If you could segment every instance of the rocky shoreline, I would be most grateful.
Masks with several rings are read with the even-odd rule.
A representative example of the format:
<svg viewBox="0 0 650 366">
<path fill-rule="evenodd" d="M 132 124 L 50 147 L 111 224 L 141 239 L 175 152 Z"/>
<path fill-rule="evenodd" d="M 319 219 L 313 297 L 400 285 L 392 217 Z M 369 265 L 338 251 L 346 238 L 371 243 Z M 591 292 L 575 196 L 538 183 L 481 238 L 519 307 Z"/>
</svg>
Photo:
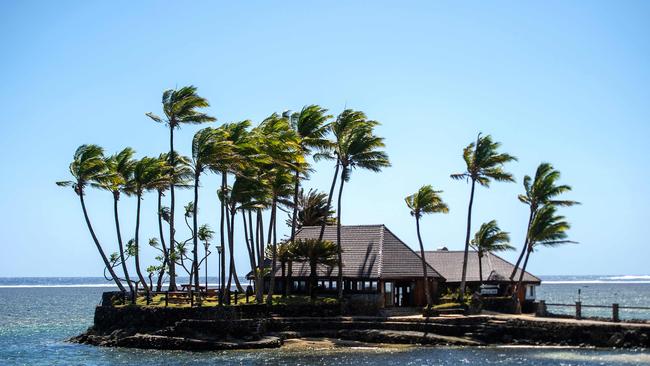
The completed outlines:
<svg viewBox="0 0 650 366">
<path fill-rule="evenodd" d="M 650 324 L 626 324 L 502 315 L 453 316 L 424 318 L 418 317 L 345 316 L 338 314 L 332 315 L 333 309 L 320 309 L 320 313 L 309 310 L 313 313 L 302 317 L 299 309 L 266 309 L 262 307 L 254 308 L 192 308 L 114 307 L 100 306 L 96 308 L 94 325 L 85 333 L 71 339 L 71 342 L 110 347 L 125 347 L 149 349 L 184 350 L 202 351 L 211 350 L 246 349 L 281 347 L 287 339 L 331 338 L 369 343 L 472 346 L 514 345 L 591 347 L 650 348 Z"/>
</svg>

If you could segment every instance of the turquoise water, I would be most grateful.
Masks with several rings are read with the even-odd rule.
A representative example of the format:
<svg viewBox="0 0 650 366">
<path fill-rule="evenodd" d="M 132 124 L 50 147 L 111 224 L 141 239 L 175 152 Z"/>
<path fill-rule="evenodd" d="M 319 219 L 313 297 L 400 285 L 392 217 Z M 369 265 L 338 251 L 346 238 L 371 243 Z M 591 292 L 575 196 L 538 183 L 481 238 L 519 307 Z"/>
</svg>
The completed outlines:
<svg viewBox="0 0 650 366">
<path fill-rule="evenodd" d="M 290 350 L 284 349 L 193 353 L 189 352 L 170 352 L 104 348 L 66 343 L 64 339 L 78 334 L 91 325 L 94 307 L 99 301 L 105 287 L 26 287 L 35 285 L 29 280 L 23 279 L 21 284 L 8 284 L 8 279 L 0 279 L 0 365 L 206 365 L 210 364 L 233 365 L 454 365 L 462 364 L 535 365 L 629 365 L 650 364 L 650 354 L 640 351 L 520 348 L 443 348 L 421 347 L 404 349 L 350 348 L 323 350 Z M 71 285 L 62 279 L 55 284 L 58 286 Z M 565 285 L 549 285 L 545 293 L 550 294 L 554 286 Z M 75 285 L 84 285 L 83 281 L 74 279 Z M 47 286 L 46 281 L 37 285 Z"/>
</svg>

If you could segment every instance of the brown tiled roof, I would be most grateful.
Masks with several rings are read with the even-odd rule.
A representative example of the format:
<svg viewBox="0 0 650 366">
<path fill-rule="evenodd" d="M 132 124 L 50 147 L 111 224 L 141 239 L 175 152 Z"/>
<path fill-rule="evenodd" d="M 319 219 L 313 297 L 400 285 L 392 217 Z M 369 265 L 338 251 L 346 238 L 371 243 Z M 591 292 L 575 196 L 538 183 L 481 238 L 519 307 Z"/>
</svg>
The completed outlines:
<svg viewBox="0 0 650 366">
<path fill-rule="evenodd" d="M 393 279 L 419 277 L 423 276 L 420 256 L 397 237 L 383 225 L 361 225 L 357 226 L 341 226 L 341 244 L 343 252 L 343 276 L 349 278 L 378 278 Z M 296 234 L 296 239 L 318 238 L 320 231 L 320 226 L 302 227 Z M 303 262 L 294 262 L 292 266 L 292 276 L 299 277 L 308 277 L 310 272 L 309 265 Z M 319 265 L 318 272 L 318 277 L 334 277 L 338 275 L 337 266 L 328 267 Z M 336 226 L 327 226 L 323 238 L 336 243 Z M 429 277 L 442 279 L 441 275 L 429 265 L 427 271 Z M 279 264 L 276 276 L 281 276 Z"/>
<path fill-rule="evenodd" d="M 429 265 L 433 267 L 450 283 L 461 282 L 464 251 L 457 251 L 439 250 L 437 251 L 425 251 L 425 257 Z M 514 267 L 511 263 L 493 254 L 486 254 L 482 259 L 482 273 L 484 281 L 489 282 L 497 282 L 508 281 Z M 466 282 L 479 282 L 478 253 L 475 251 L 469 251 L 466 278 Z M 523 281 L 531 283 L 541 283 L 540 279 L 525 271 Z M 518 268 L 516 280 L 522 271 Z"/>
</svg>

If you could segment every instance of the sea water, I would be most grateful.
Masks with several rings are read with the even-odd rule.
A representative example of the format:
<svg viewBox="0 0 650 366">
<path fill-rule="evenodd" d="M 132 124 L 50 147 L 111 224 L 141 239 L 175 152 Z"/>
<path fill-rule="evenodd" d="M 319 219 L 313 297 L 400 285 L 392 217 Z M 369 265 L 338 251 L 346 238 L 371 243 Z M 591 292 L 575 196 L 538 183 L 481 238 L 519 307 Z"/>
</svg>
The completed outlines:
<svg viewBox="0 0 650 366">
<path fill-rule="evenodd" d="M 196 352 L 166 351 L 106 348 L 68 343 L 66 339 L 82 332 L 92 324 L 94 308 L 99 302 L 103 291 L 109 290 L 112 286 L 101 279 L 78 278 L 42 279 L 1 278 L 0 283 L 0 365 L 207 365 L 211 364 L 228 365 L 457 365 L 461 364 L 478 365 L 486 364 L 513 365 L 633 365 L 650 364 L 650 355 L 646 351 L 516 347 L 457 348 L 451 347 L 425 347 L 305 349 L 293 348 L 246 351 Z M 599 301 L 605 303 L 616 299 L 621 305 L 636 303 L 647 305 L 650 300 L 650 280 L 575 278 L 560 277 L 551 279 L 541 287 L 537 295 L 550 301 L 567 302 L 574 300 L 580 287 L 583 303 Z M 642 318 L 641 314 L 633 313 L 634 318 Z"/>
</svg>

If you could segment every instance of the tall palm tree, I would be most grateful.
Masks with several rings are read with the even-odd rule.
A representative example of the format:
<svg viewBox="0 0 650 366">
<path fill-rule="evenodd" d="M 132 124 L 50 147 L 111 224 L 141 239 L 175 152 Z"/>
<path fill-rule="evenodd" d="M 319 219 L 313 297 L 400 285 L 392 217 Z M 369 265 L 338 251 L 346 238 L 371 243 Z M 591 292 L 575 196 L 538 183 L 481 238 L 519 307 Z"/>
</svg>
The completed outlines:
<svg viewBox="0 0 650 366">
<path fill-rule="evenodd" d="M 327 122 L 332 116 L 326 114 L 328 110 L 317 105 L 310 105 L 302 108 L 302 111 L 291 114 L 291 128 L 295 131 L 298 141 L 299 152 L 302 152 L 304 160 L 314 149 L 321 150 L 325 150 L 331 145 L 326 136 L 329 130 Z M 295 169 L 294 174 L 294 180 L 293 213 L 291 217 L 291 234 L 290 238 L 293 243 L 297 226 L 298 204 L 299 195 L 301 170 L 305 172 L 307 167 L 302 167 L 302 169 Z"/>
<path fill-rule="evenodd" d="M 118 153 L 104 159 L 107 169 L 107 174 L 95 177 L 93 186 L 106 190 L 112 193 L 113 200 L 114 218 L 117 236 L 119 251 L 119 257 L 125 280 L 132 294 L 134 289 L 129 275 L 126 263 L 125 252 L 121 234 L 118 207 L 118 202 L 120 198 L 120 194 L 124 189 L 127 183 L 132 177 L 135 161 L 133 158 L 134 152 L 133 148 L 127 147 Z"/>
<path fill-rule="evenodd" d="M 145 114 L 156 122 L 167 124 L 170 134 L 169 164 L 171 168 L 171 176 L 174 176 L 174 170 L 176 166 L 176 154 L 174 150 L 174 130 L 184 124 L 198 124 L 216 121 L 215 118 L 199 111 L 200 109 L 209 107 L 209 102 L 197 94 L 197 88 L 193 86 L 188 86 L 178 89 L 169 89 L 163 92 L 162 99 L 164 119 L 150 112 Z M 170 254 L 174 255 L 174 222 L 175 200 L 175 183 L 172 179 L 169 186 L 170 192 L 170 232 L 169 236 L 170 246 Z M 177 290 L 175 275 L 175 266 L 173 261 L 170 261 L 169 266 L 170 281 L 169 290 Z"/>
<path fill-rule="evenodd" d="M 463 151 L 463 158 L 466 165 L 466 171 L 463 173 L 450 175 L 452 179 L 471 181 L 471 188 L 468 209 L 466 234 L 462 274 L 460 290 L 460 299 L 463 299 L 465 291 L 468 253 L 470 241 L 472 211 L 475 189 L 475 185 L 477 182 L 482 186 L 489 187 L 491 180 L 502 182 L 514 182 L 515 180 L 511 174 L 503 170 L 503 166 L 507 163 L 518 159 L 506 153 L 501 153 L 497 151 L 501 144 L 498 142 L 493 142 L 490 135 L 483 136 L 479 133 L 476 143 L 469 144 Z"/>
<path fill-rule="evenodd" d="M 529 218 L 527 228 L 527 234 L 520 254 L 510 277 L 510 281 L 514 282 L 517 270 L 526 252 L 528 245 L 528 230 L 538 210 L 545 205 L 549 204 L 561 207 L 568 207 L 579 204 L 577 201 L 555 199 L 560 195 L 573 189 L 567 185 L 558 185 L 557 182 L 560 178 L 560 172 L 553 167 L 550 163 L 541 163 L 536 170 L 534 179 L 527 175 L 524 178 L 523 183 L 526 193 L 518 195 L 518 199 L 523 203 L 529 206 Z"/>
<path fill-rule="evenodd" d="M 341 172 L 337 206 L 337 242 L 339 262 L 338 267 L 338 297 L 340 301 L 343 296 L 342 256 L 341 243 L 341 221 L 342 199 L 344 184 L 350 180 L 352 170 L 359 168 L 377 172 L 390 165 L 387 154 L 380 148 L 386 147 L 382 138 L 374 135 L 373 130 L 380 123 L 368 119 L 363 112 L 347 109 L 341 113 L 331 127 L 335 138 L 334 147 L 334 153 L 340 166 Z"/>
<path fill-rule="evenodd" d="M 149 296 L 150 290 L 142 273 L 140 265 L 139 246 L 140 242 L 139 240 L 140 218 L 142 195 L 149 190 L 156 189 L 161 183 L 165 181 L 165 176 L 164 172 L 169 169 L 168 165 L 164 162 L 152 157 L 144 157 L 135 163 L 131 181 L 127 183 L 126 190 L 137 197 L 136 220 L 134 242 L 134 251 L 135 269 L 141 284 Z"/>
<path fill-rule="evenodd" d="M 415 217 L 417 234 L 419 242 L 423 274 L 423 280 L 425 291 L 426 300 L 429 307 L 433 304 L 430 292 L 424 248 L 420 230 L 420 220 L 423 214 L 444 213 L 448 213 L 449 209 L 440 196 L 441 191 L 434 190 L 431 185 L 426 185 L 422 187 L 415 193 L 406 197 L 405 202 L 410 210 L 410 214 Z"/>
<path fill-rule="evenodd" d="M 496 220 L 492 220 L 482 224 L 480 228 L 476 233 L 470 244 L 477 252 L 479 267 L 479 280 L 481 285 L 483 284 L 482 265 L 482 258 L 491 253 L 510 250 L 514 250 L 515 248 L 509 244 L 510 240 L 509 233 L 502 231 L 499 227 Z"/>
<path fill-rule="evenodd" d="M 297 239 L 292 248 L 293 255 L 296 260 L 302 260 L 308 262 L 310 269 L 310 279 L 309 292 L 312 300 L 316 299 L 317 269 L 318 265 L 332 266 L 338 264 L 339 247 L 331 241 L 325 241 L 314 239 Z"/>
<path fill-rule="evenodd" d="M 305 226 L 319 226 L 323 224 L 328 225 L 333 225 L 337 222 L 334 217 L 334 210 L 328 209 L 327 205 L 328 197 L 326 193 L 311 189 L 307 193 L 301 187 L 297 202 L 296 228 L 299 229 Z M 286 224 L 290 226 L 293 224 L 293 216 L 290 216 Z"/>
<path fill-rule="evenodd" d="M 293 258 L 293 249 L 294 242 L 290 241 L 285 241 L 278 244 L 276 248 L 277 252 L 273 255 L 273 246 L 268 246 L 266 252 L 267 250 L 267 257 L 271 257 L 275 256 L 277 261 L 280 263 L 281 272 L 282 288 L 282 296 L 286 298 L 288 287 L 288 281 L 291 279 L 287 277 L 287 265 Z"/>
<path fill-rule="evenodd" d="M 526 255 L 522 269 L 520 273 L 516 289 L 521 288 L 523 277 L 525 273 L 530 255 L 538 246 L 553 247 L 564 244 L 577 243 L 568 239 L 567 231 L 570 229 L 570 224 L 566 221 L 564 216 L 557 215 L 557 208 L 553 205 L 547 204 L 540 208 L 533 218 L 528 233 L 528 243 Z"/>
<path fill-rule="evenodd" d="M 94 181 L 107 174 L 107 169 L 103 153 L 103 149 L 96 145 L 91 144 L 79 146 L 75 152 L 69 170 L 75 181 L 60 181 L 55 183 L 59 186 L 66 187 L 71 186 L 79 198 L 86 223 L 94 243 L 111 277 L 116 284 L 120 291 L 125 292 L 125 289 L 114 270 L 99 241 L 95 233 L 88 215 L 84 200 L 85 188 L 90 182 Z"/>
<path fill-rule="evenodd" d="M 194 136 L 192 143 L 192 162 L 191 167 L 193 171 L 194 181 L 193 228 L 193 271 L 195 290 L 199 292 L 198 253 L 198 206 L 200 179 L 201 174 L 207 169 L 218 169 L 217 165 L 218 159 L 232 154 L 232 145 L 224 138 L 225 132 L 220 129 L 215 129 L 208 127 L 197 132 Z"/>
</svg>

